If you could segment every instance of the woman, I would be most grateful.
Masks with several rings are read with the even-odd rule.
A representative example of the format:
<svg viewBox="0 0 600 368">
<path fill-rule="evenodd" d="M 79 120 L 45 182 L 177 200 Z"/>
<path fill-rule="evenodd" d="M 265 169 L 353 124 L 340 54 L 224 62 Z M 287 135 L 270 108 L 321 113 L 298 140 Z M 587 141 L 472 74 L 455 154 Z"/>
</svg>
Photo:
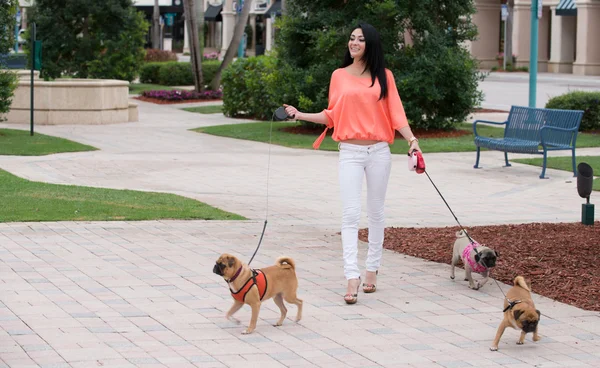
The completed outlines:
<svg viewBox="0 0 600 368">
<path fill-rule="evenodd" d="M 339 173 L 340 191 L 343 208 L 342 221 L 342 238 L 344 265 L 344 273 L 348 283 L 344 301 L 349 304 L 356 303 L 361 280 L 357 263 L 358 229 L 361 212 L 361 194 L 363 178 L 366 174 L 367 186 L 367 210 L 369 231 L 365 281 L 363 291 L 368 294 L 376 291 L 376 278 L 381 262 L 384 234 L 384 203 L 391 165 L 391 155 L 389 145 L 393 143 L 396 129 L 409 142 L 409 152 L 420 150 L 417 139 L 411 132 L 391 71 L 385 68 L 384 57 L 379 34 L 373 26 L 362 22 L 352 32 L 342 67 L 333 72 L 330 83 L 328 108 L 319 113 L 304 113 L 289 105 L 285 105 L 287 114 L 296 119 L 326 125 L 326 129 L 312 146 L 317 150 L 328 129 L 334 128 L 332 138 L 339 142 Z"/>
</svg>

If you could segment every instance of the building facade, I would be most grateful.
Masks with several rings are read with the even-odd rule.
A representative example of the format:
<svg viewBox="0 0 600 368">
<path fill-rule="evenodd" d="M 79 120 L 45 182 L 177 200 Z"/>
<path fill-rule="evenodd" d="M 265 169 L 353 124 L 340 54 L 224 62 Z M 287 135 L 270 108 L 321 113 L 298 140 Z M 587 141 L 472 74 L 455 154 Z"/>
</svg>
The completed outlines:
<svg viewBox="0 0 600 368">
<path fill-rule="evenodd" d="M 541 18 L 539 18 L 538 41 L 538 72 L 569 73 L 580 75 L 600 75 L 600 21 L 600 0 L 539 0 L 542 5 Z M 495 0 L 475 0 L 477 11 L 473 19 L 478 28 L 479 34 L 478 39 L 469 45 L 471 52 L 481 63 L 482 68 L 489 68 L 497 64 L 497 55 L 502 52 L 503 38 L 501 15 L 501 5 L 507 1 Z M 516 58 L 516 66 L 529 66 L 530 57 L 531 0 L 514 0 L 512 8 L 512 51 Z"/>
</svg>

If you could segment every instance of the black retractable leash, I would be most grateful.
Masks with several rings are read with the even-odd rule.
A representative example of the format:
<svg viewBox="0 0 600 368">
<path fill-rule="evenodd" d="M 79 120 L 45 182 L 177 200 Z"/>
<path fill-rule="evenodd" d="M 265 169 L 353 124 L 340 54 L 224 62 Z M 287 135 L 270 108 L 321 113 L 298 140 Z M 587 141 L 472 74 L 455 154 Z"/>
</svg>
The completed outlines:
<svg viewBox="0 0 600 368">
<path fill-rule="evenodd" d="M 471 238 L 469 234 L 460 223 L 458 219 L 445 199 L 433 181 L 428 173 L 425 169 L 424 164 L 422 170 L 426 175 L 431 183 L 438 193 L 444 202 L 456 221 L 460 228 L 467 237 L 471 243 L 476 244 L 476 242 Z M 502 311 L 505 312 L 513 307 L 521 301 L 519 300 L 515 301 L 511 301 L 506 295 L 495 278 L 493 279 L 501 291 L 505 298 L 509 303 L 507 307 Z M 474 249 L 479 254 L 475 246 Z M 488 270 L 490 268 L 486 267 Z M 409 152 L 409 156 L 411 155 Z M 492 271 L 487 271 L 490 272 Z"/>
<path fill-rule="evenodd" d="M 284 121 L 290 118 L 293 118 L 293 116 L 289 116 L 285 111 L 284 107 L 278 107 L 273 114 L 271 121 L 269 135 L 269 144 L 267 172 L 266 185 L 266 203 L 265 218 L 263 227 L 261 235 L 257 246 L 253 254 L 248 263 L 248 266 L 252 262 L 261 245 L 267 225 L 268 211 L 269 202 L 268 204 L 269 196 L 269 178 L 270 166 L 271 152 L 272 132 L 273 122 L 276 118 L 279 121 Z"/>
</svg>

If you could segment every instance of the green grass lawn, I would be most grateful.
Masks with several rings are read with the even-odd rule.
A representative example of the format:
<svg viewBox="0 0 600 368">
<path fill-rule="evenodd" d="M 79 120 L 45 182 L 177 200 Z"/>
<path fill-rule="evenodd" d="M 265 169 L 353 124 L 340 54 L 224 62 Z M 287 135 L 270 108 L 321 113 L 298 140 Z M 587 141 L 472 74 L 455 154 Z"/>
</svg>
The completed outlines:
<svg viewBox="0 0 600 368">
<path fill-rule="evenodd" d="M 548 157 L 547 162 L 547 167 L 549 168 L 563 170 L 571 172 L 572 171 L 571 156 L 566 157 Z M 578 156 L 576 159 L 576 166 L 582 162 L 589 164 L 592 168 L 595 177 L 600 177 L 600 156 Z M 542 167 L 543 162 L 543 158 L 526 158 L 524 159 L 514 159 L 509 161 L 511 161 Z M 600 191 L 600 179 L 595 179 L 593 183 L 593 189 L 599 191 Z"/>
<path fill-rule="evenodd" d="M 256 122 L 239 124 L 215 126 L 192 129 L 197 132 L 221 136 L 263 142 L 269 142 L 269 131 L 271 122 Z M 425 153 L 442 152 L 467 152 L 476 150 L 473 140 L 473 134 L 452 138 L 420 138 L 420 146 Z M 320 130 L 314 135 L 308 135 L 294 134 L 281 131 L 284 127 L 296 125 L 296 123 L 273 122 L 272 143 L 293 148 L 312 148 L 312 144 L 321 132 Z M 577 141 L 577 147 L 600 147 L 600 140 L 597 135 L 579 133 Z M 490 126 L 478 125 L 478 134 L 491 137 L 502 137 L 504 129 Z M 401 138 L 396 140 L 391 147 L 392 153 L 404 154 L 407 150 L 407 143 Z M 337 143 L 328 136 L 323 142 L 320 149 L 332 151 L 337 151 Z M 459 129 L 466 130 L 472 133 L 472 124 L 460 124 Z"/>
<path fill-rule="evenodd" d="M 215 220 L 246 220 L 241 216 L 226 212 L 195 200 L 172 194 L 98 188 L 51 184 L 30 181 L 15 176 L 0 169 L 0 203 L 0 222 L 29 221 L 99 221 L 122 220 L 192 219 Z"/>
<path fill-rule="evenodd" d="M 189 112 L 205 114 L 209 114 L 222 113 L 222 105 L 208 105 L 206 106 L 202 106 L 187 108 L 182 109 Z"/>
<path fill-rule="evenodd" d="M 129 93 L 132 94 L 140 94 L 145 91 L 156 90 L 175 90 L 176 88 L 161 85 L 153 84 L 134 83 L 130 83 L 129 88 Z"/>
<path fill-rule="evenodd" d="M 98 149 L 96 148 L 71 141 L 66 139 L 39 134 L 34 132 L 34 136 L 30 136 L 30 132 L 26 130 L 0 129 L 0 155 L 38 156 L 66 152 L 72 152 L 93 151 Z"/>
</svg>

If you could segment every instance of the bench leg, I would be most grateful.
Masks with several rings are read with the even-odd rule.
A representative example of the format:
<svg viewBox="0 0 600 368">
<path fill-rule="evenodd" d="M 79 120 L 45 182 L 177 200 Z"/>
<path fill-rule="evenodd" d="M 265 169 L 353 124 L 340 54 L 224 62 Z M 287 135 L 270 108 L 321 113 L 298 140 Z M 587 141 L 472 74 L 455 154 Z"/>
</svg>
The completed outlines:
<svg viewBox="0 0 600 368">
<path fill-rule="evenodd" d="M 505 167 L 509 167 L 512 166 L 508 161 L 507 153 L 505 150 L 504 154 L 505 160 Z"/>
<path fill-rule="evenodd" d="M 576 163 L 575 148 L 573 148 L 572 151 L 572 167 L 574 175 L 575 178 L 577 176 L 576 167 Z"/>
<path fill-rule="evenodd" d="M 481 147 L 477 146 L 476 157 L 476 162 L 474 166 L 475 169 L 481 168 L 479 166 L 480 152 L 480 148 Z"/>
<path fill-rule="evenodd" d="M 545 176 L 546 167 L 547 163 L 547 152 L 548 151 L 544 150 L 543 155 L 543 166 L 542 171 L 540 177 L 540 179 L 546 179 L 549 178 Z"/>
</svg>

